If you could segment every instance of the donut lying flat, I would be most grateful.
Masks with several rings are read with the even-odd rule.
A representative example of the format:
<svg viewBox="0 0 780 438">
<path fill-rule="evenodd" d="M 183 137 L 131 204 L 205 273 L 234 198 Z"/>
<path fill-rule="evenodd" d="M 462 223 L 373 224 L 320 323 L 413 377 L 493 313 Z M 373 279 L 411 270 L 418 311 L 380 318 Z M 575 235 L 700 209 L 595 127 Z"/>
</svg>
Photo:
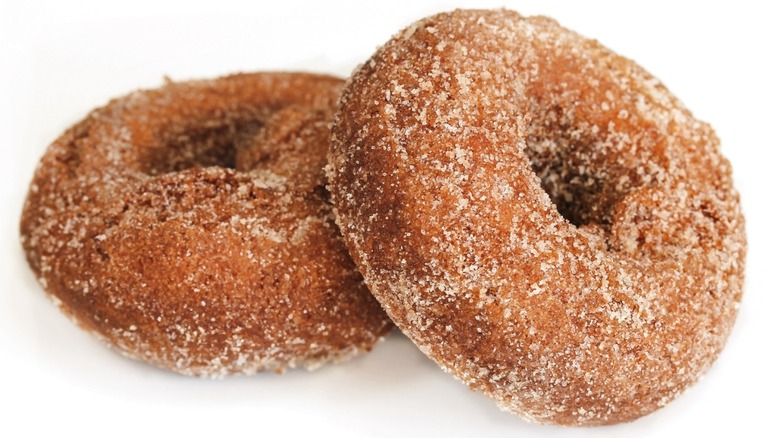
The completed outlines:
<svg viewBox="0 0 780 438">
<path fill-rule="evenodd" d="M 569 425 L 598 425 L 632 420 L 662 407 L 702 376 L 722 348 L 734 321 L 741 296 L 746 241 L 743 220 L 727 160 L 718 153 L 719 141 L 710 126 L 695 119 L 665 87 L 634 63 L 544 17 L 524 18 L 512 11 L 458 11 L 423 19 L 395 36 L 356 72 L 343 94 L 334 125 L 328 174 L 338 221 L 350 251 L 368 285 L 393 320 L 429 357 L 473 388 L 486 393 L 502 407 L 533 421 Z"/>
<path fill-rule="evenodd" d="M 324 167 L 329 135 L 328 125 L 343 82 L 328 76 L 281 74 L 241 74 L 214 80 L 167 84 L 161 89 L 135 92 L 95 111 L 50 145 L 34 176 L 21 221 L 22 242 L 30 264 L 46 291 L 77 323 L 128 356 L 184 374 L 210 376 L 316 365 L 369 349 L 392 326 L 366 288 L 347 253 L 326 199 Z"/>
</svg>

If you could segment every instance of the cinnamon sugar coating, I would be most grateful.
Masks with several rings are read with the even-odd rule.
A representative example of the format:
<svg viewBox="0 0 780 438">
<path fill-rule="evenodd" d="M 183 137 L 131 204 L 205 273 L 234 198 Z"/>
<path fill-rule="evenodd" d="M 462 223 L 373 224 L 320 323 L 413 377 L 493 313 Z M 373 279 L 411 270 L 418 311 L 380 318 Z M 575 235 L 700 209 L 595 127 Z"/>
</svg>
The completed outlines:
<svg viewBox="0 0 780 438">
<path fill-rule="evenodd" d="M 77 323 L 125 355 L 186 375 L 208 376 L 314 366 L 370 349 L 392 325 L 366 288 L 347 253 L 326 198 L 324 168 L 329 135 L 328 124 L 344 81 L 335 78 L 308 74 L 269 73 L 236 75 L 213 80 L 169 83 L 159 89 L 134 92 L 94 111 L 49 146 L 36 171 L 24 208 L 21 224 L 22 242 L 30 264 L 45 290 Z"/>
<path fill-rule="evenodd" d="M 484 392 L 502 407 L 532 421 L 565 425 L 599 425 L 629 421 L 663 407 L 701 377 L 719 354 L 733 325 L 741 297 L 746 246 L 744 224 L 728 161 L 719 153 L 719 141 L 711 127 L 695 118 L 658 80 L 630 61 L 544 17 L 523 17 L 509 10 L 457 11 L 426 18 L 399 32 L 354 74 L 343 93 L 334 123 L 328 173 L 337 219 L 350 251 L 369 287 L 396 324 L 434 361 L 472 388 Z"/>
</svg>

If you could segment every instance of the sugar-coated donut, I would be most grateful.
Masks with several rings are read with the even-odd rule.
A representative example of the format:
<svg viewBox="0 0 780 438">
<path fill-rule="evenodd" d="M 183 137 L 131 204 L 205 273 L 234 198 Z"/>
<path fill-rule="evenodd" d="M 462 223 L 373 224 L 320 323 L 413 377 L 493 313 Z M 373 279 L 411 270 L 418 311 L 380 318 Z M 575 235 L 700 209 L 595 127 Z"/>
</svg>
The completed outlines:
<svg viewBox="0 0 780 438">
<path fill-rule="evenodd" d="M 694 118 L 659 81 L 632 62 L 544 17 L 525 18 L 510 10 L 458 11 L 426 18 L 397 34 L 354 74 L 342 95 L 333 128 L 328 174 L 338 222 L 350 251 L 369 287 L 396 324 L 434 361 L 473 388 L 485 393 L 504 408 L 533 421 L 569 425 L 596 425 L 629 421 L 664 406 L 701 377 L 720 352 L 733 324 L 741 297 L 746 245 L 744 224 L 728 161 L 719 153 L 719 142 L 710 126 Z"/>
<path fill-rule="evenodd" d="M 344 81 L 333 77 L 305 74 L 269 73 L 236 75 L 213 80 L 170 83 L 159 89 L 135 92 L 91 113 L 51 145 L 36 170 L 21 219 L 22 242 L 29 262 L 47 293 L 80 325 L 126 355 L 187 375 L 214 376 L 317 365 L 370 349 L 392 325 L 365 287 L 346 251 L 326 198 L 324 171 L 330 120 Z"/>
</svg>

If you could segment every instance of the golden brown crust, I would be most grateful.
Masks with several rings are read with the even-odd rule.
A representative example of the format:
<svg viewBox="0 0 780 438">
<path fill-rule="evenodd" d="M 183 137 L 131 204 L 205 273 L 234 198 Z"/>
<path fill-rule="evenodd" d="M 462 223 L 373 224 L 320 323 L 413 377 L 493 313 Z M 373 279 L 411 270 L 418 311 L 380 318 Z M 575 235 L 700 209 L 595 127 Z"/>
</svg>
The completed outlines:
<svg viewBox="0 0 780 438">
<path fill-rule="evenodd" d="M 135 92 L 96 110 L 53 143 L 44 155 L 33 179 L 21 221 L 22 242 L 31 266 L 48 293 L 81 325 L 124 354 L 184 374 L 211 376 L 316 365 L 369 349 L 391 326 L 374 299 L 370 296 L 347 253 L 325 197 L 323 171 L 329 130 L 327 125 L 344 82 L 336 78 L 305 74 L 268 73 L 235 75 L 215 80 L 165 84 L 161 89 Z"/>
<path fill-rule="evenodd" d="M 491 396 L 500 406 L 536 422 L 570 425 L 598 425 L 632 420 L 662 407 L 702 376 L 721 350 L 733 324 L 741 297 L 745 249 L 744 223 L 726 159 L 718 151 L 719 141 L 710 127 L 694 118 L 658 81 L 631 61 L 542 17 L 524 18 L 512 11 L 458 11 L 425 18 L 397 34 L 357 71 L 344 91 L 334 123 L 328 173 L 338 221 L 350 251 L 371 290 L 397 325 L 430 357 L 466 384 Z"/>
</svg>

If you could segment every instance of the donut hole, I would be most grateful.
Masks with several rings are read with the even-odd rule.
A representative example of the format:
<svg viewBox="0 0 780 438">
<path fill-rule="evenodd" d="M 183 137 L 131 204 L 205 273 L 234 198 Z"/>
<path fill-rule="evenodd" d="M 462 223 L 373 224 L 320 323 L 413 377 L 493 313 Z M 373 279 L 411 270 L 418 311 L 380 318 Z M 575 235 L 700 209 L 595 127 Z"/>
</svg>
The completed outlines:
<svg viewBox="0 0 780 438">
<path fill-rule="evenodd" d="M 178 132 L 173 132 L 166 136 L 156 147 L 148 148 L 145 154 L 138 159 L 142 172 L 152 176 L 168 173 L 181 171 L 192 168 L 210 167 L 214 166 L 232 169 L 236 169 L 239 146 L 241 142 L 255 134 L 262 125 L 259 121 L 251 120 L 230 121 L 226 120 L 217 122 L 205 123 L 199 126 L 191 126 Z"/>
<path fill-rule="evenodd" d="M 206 119 L 163 135 L 154 147 L 148 147 L 138 160 L 141 172 L 153 176 L 195 168 L 218 166 L 242 172 L 258 170 L 267 170 L 283 177 L 314 182 L 320 180 L 325 161 L 325 153 L 328 143 L 330 113 L 293 105 L 275 110 L 261 113 L 248 112 L 232 118 L 218 119 Z M 322 148 L 316 152 L 311 148 Z"/>
<path fill-rule="evenodd" d="M 543 189 L 548 195 L 560 214 L 569 222 L 578 227 L 594 225 L 606 230 L 610 228 L 613 208 L 625 192 L 625 188 L 618 188 L 613 173 L 606 168 L 606 163 L 589 146 L 588 141 L 573 141 L 565 135 L 561 135 L 556 138 L 534 136 L 530 136 L 526 152 L 533 170 L 539 178 Z"/>
</svg>

